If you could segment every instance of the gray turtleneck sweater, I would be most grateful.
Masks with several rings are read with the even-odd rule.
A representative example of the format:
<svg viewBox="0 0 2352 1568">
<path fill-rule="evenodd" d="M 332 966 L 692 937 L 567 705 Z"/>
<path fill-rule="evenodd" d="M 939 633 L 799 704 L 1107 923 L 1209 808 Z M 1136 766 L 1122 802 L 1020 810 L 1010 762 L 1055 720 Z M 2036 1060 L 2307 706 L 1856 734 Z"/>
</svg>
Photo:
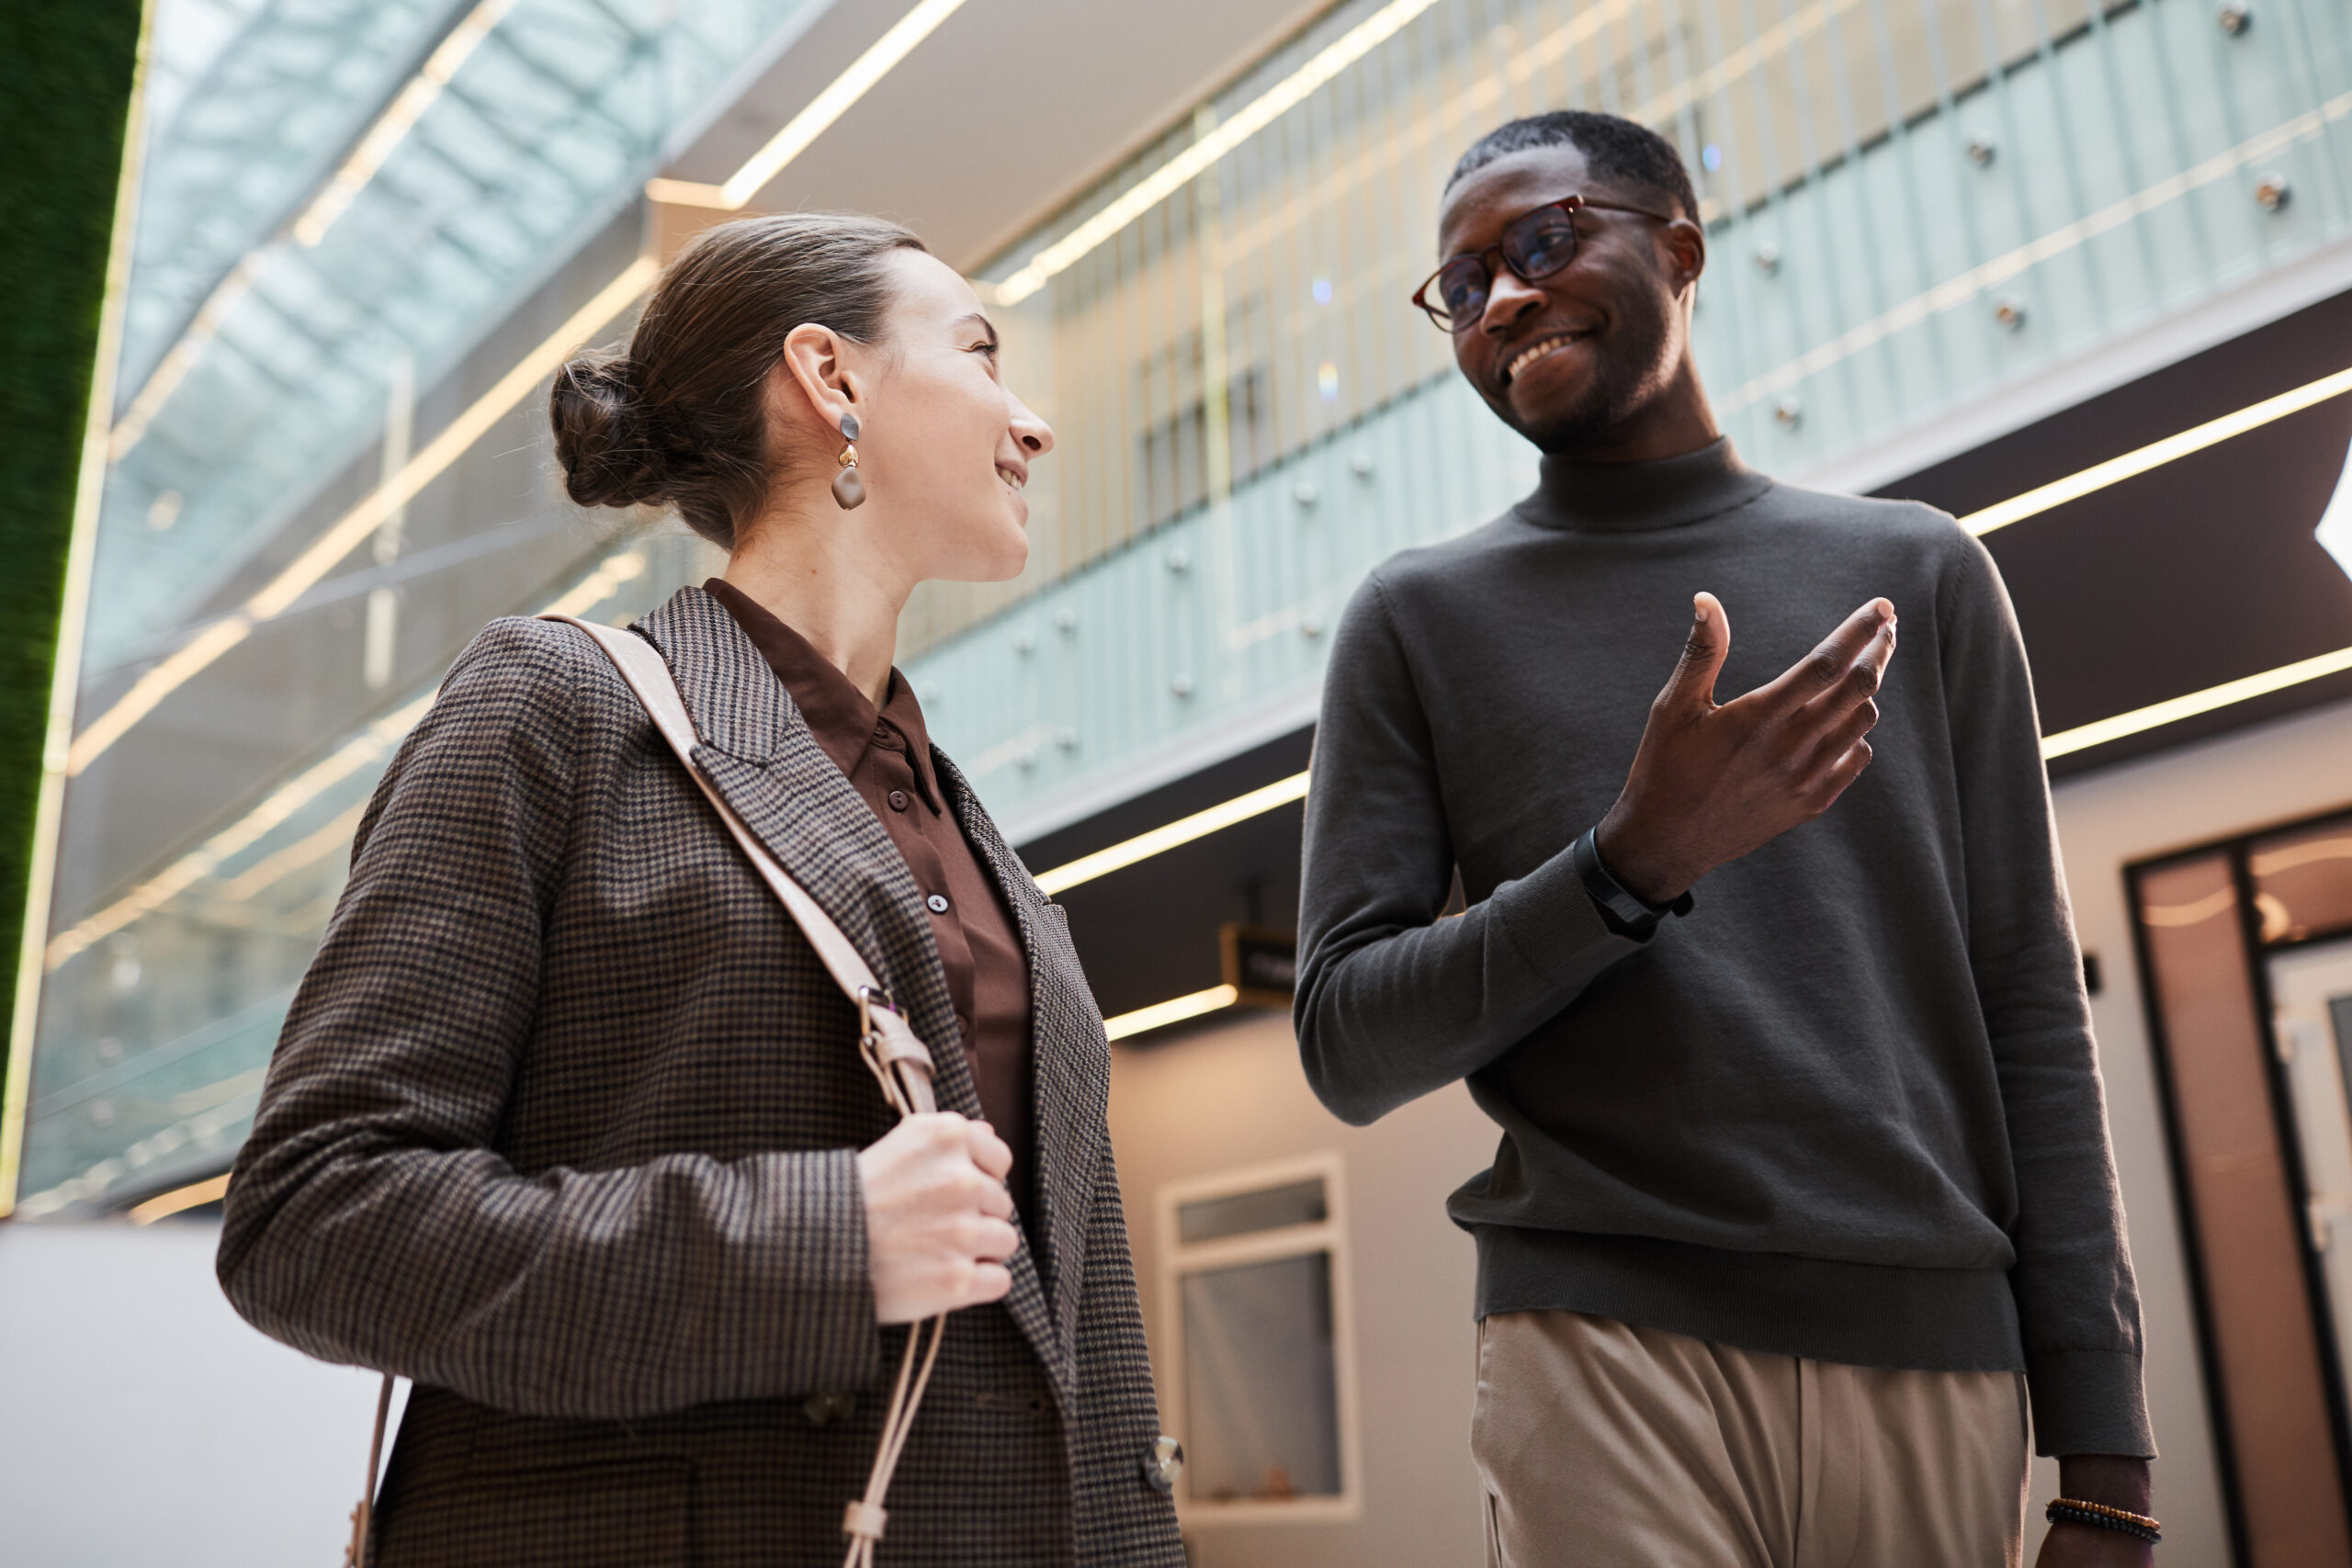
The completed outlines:
<svg viewBox="0 0 2352 1568">
<path fill-rule="evenodd" d="M 1312 767 L 1295 1020 L 1306 1075 L 1332 1111 L 1360 1123 L 1459 1078 L 1502 1130 L 1493 1165 L 1453 1193 L 1449 1213 L 1476 1236 L 1478 1311 L 1577 1310 L 1753 1349 L 1876 1367 L 2026 1371 L 2041 1452 L 2153 1455 L 2141 1380 L 2141 1331 L 2075 942 L 2057 859 L 2028 667 L 2006 592 L 1984 549 L 1938 511 L 1777 486 L 1722 442 L 1665 462 L 1602 467 L 1546 459 L 1537 492 L 1475 533 L 1392 558 L 1356 593 L 1335 639 Z M 1612 805 L 1702 588 L 1724 603 L 1732 637 L 1719 701 L 1770 681 L 1873 595 L 1895 604 L 1903 634 L 1882 690 L 1871 766 L 1826 816 L 1707 875 L 1693 910 L 1639 942 L 1613 931 L 1582 886 L 1566 850 Z M 1458 866 L 1468 912 L 1441 918 Z"/>
</svg>

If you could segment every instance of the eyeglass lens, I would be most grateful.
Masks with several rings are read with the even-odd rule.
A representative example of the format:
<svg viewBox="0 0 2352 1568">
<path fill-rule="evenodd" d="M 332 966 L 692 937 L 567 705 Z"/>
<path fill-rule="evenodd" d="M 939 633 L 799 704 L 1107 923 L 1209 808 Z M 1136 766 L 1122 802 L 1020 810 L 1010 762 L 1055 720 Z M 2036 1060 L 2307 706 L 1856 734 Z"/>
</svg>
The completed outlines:
<svg viewBox="0 0 2352 1568">
<path fill-rule="evenodd" d="M 1571 214 L 1555 204 L 1517 219 L 1505 230 L 1498 248 L 1504 262 L 1523 280 L 1533 281 L 1557 274 L 1573 260 L 1577 237 Z M 1484 255 L 1464 255 L 1447 263 L 1439 273 L 1435 293 L 1449 325 L 1474 321 L 1486 309 L 1492 277 Z"/>
</svg>

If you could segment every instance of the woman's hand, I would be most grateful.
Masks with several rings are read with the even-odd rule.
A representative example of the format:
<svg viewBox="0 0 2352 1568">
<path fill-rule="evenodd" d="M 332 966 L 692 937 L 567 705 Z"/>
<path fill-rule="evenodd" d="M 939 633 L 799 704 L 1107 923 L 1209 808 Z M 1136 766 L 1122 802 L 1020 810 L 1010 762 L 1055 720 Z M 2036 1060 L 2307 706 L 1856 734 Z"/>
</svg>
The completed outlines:
<svg viewBox="0 0 2352 1568">
<path fill-rule="evenodd" d="M 988 1125 L 949 1111 L 911 1116 L 856 1156 L 864 1196 L 877 1318 L 883 1325 L 917 1322 L 951 1311 L 1003 1298 L 1011 1288 L 1010 1273 L 1004 1263 L 1018 1247 L 1012 1200 L 1003 1181 L 1013 1161 L 1010 1148 Z"/>
</svg>

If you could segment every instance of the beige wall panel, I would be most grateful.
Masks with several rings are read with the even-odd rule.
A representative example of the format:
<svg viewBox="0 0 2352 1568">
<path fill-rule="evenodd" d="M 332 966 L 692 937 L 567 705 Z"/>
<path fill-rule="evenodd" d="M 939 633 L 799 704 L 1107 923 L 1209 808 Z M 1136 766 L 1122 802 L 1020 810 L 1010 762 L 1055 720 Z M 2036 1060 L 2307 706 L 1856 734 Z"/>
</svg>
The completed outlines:
<svg viewBox="0 0 2352 1568">
<path fill-rule="evenodd" d="M 1185 1524 L 1194 1568 L 1474 1568 L 1482 1560 L 1475 1473 L 1467 1450 L 1475 1348 L 1472 1243 L 1443 1214 L 1444 1193 L 1491 1161 L 1497 1133 L 1459 1084 L 1400 1110 L 1368 1129 L 1349 1128 L 1323 1111 L 1305 1081 L 1286 1016 L 1262 1013 L 1220 1031 L 1114 1054 L 1111 1122 L 1150 1339 L 1164 1345 L 1156 1195 L 1162 1185 L 1334 1150 L 1341 1156 L 1347 1202 L 1364 1501 L 1353 1523 Z M 1170 1407 L 1164 1354 L 1156 1354 L 1163 1407 Z"/>
</svg>

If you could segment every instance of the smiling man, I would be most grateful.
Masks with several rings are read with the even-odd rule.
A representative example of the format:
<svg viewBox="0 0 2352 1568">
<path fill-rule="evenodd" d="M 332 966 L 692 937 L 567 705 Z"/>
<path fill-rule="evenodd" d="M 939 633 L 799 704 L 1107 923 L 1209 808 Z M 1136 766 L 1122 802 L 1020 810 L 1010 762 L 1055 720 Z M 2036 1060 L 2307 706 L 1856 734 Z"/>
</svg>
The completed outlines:
<svg viewBox="0 0 2352 1568">
<path fill-rule="evenodd" d="M 1476 1238 L 1480 1362 L 1472 1444 L 1484 1485 L 1490 1563 L 1866 1568 L 2020 1562 L 2029 1402 L 2038 1450 L 2060 1456 L 2064 1496 L 2040 1560 L 2044 1566 L 2145 1562 L 2151 1437 L 2142 1388 L 2140 1325 L 2075 942 L 2055 849 L 2028 668 L 2006 593 L 1986 552 L 1940 512 L 1785 487 L 1744 465 L 1714 423 L 1690 351 L 1690 315 L 1707 250 L 1688 175 L 1668 142 L 1620 118 L 1565 112 L 1507 124 L 1464 155 L 1443 195 L 1438 272 L 1419 295 L 1488 407 L 1544 453 L 1536 492 L 1482 529 L 1385 562 L 1354 597 L 1332 650 L 1308 802 L 1297 1030 L 1308 1077 L 1336 1113 L 1360 1123 L 1459 1078 L 1503 1131 L 1492 1166 L 1453 1193 L 1449 1213 Z M 1444 916 L 1457 874 L 1467 910 Z"/>
</svg>

